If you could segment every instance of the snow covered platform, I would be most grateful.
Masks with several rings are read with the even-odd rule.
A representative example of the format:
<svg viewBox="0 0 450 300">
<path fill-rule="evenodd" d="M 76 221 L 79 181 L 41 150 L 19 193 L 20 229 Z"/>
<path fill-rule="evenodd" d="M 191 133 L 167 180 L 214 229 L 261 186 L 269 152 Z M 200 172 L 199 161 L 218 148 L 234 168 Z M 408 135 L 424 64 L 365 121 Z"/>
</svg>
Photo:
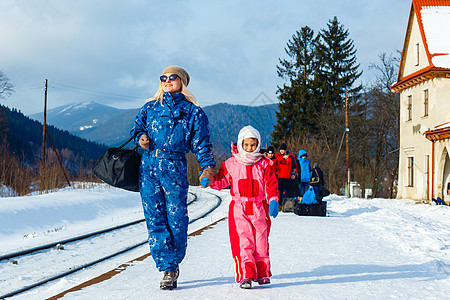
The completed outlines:
<svg viewBox="0 0 450 300">
<path fill-rule="evenodd" d="M 233 262 L 229 248 L 226 222 L 220 222 L 212 229 L 190 239 L 187 257 L 182 265 L 178 288 L 173 291 L 160 291 L 158 285 L 162 275 L 155 271 L 153 262 L 150 258 L 129 268 L 111 279 L 65 296 L 65 299 L 146 299 L 150 294 L 152 299 L 237 299 L 243 297 L 254 299 L 442 299 L 450 296 L 450 282 L 447 274 L 439 269 L 439 263 L 425 252 L 414 249 L 400 249 L 407 247 L 404 243 L 378 231 L 374 231 L 350 217 L 344 218 L 302 218 L 292 214 L 281 214 L 273 223 L 270 241 L 273 277 L 271 285 L 261 287 L 257 286 L 250 290 L 241 290 L 234 281 Z M 307 234 L 312 231 L 316 234 Z"/>
<path fill-rule="evenodd" d="M 270 238 L 270 254 L 272 262 L 272 284 L 264 286 L 255 285 L 252 290 L 241 290 L 234 281 L 234 270 L 228 238 L 227 221 L 222 221 L 200 234 L 189 238 L 187 256 L 180 267 L 181 271 L 177 289 L 170 291 L 159 291 L 159 282 L 163 276 L 155 268 L 151 257 L 135 263 L 111 278 L 65 295 L 63 299 L 235 299 L 245 297 L 249 299 L 448 299 L 450 292 L 450 208 L 446 206 L 416 205 L 411 200 L 371 199 L 350 199 L 333 195 L 325 199 L 328 203 L 328 217 L 304 217 L 289 213 L 281 213 L 273 220 Z M 56 295 L 61 291 L 91 278 L 89 272 L 78 273 L 42 288 L 18 296 L 13 299 L 40 299 Z M 149 251 L 147 246 L 121 259 L 121 264 Z M 106 272 L 112 268 L 103 266 Z M 222 207 L 222 214 L 227 211 Z"/>
</svg>

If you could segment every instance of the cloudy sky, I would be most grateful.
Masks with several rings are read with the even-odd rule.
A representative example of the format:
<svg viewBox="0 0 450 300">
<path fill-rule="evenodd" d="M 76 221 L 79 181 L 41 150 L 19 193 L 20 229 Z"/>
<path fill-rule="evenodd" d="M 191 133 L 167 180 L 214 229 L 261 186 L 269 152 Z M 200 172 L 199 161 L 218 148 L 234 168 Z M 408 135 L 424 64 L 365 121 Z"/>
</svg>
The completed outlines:
<svg viewBox="0 0 450 300">
<path fill-rule="evenodd" d="M 298 0 L 268 1 L 264 0 L 232 1 L 190 0 L 184 1 L 120 0 L 0 0 L 0 68 L 15 86 L 15 93 L 6 99 L 0 99 L 0 103 L 21 110 L 25 115 L 43 111 L 44 87 L 45 78 L 49 80 L 48 101 L 49 108 L 76 102 L 93 101 L 120 108 L 138 108 L 157 91 L 159 74 L 168 65 L 181 65 L 188 71 L 191 77 L 189 88 L 203 106 L 224 102 L 235 104 L 258 105 L 277 102 L 276 89 L 284 82 L 276 75 L 276 66 L 279 58 L 287 58 L 284 49 L 291 36 L 303 26 L 308 26 L 316 32 L 326 27 L 327 22 L 335 16 L 344 27 L 349 30 L 357 51 L 363 83 L 373 80 L 374 72 L 367 67 L 372 63 L 376 63 L 381 52 L 389 53 L 402 48 L 410 8 L 411 0 L 379 0 L 365 1 L 343 0 Z"/>
</svg>

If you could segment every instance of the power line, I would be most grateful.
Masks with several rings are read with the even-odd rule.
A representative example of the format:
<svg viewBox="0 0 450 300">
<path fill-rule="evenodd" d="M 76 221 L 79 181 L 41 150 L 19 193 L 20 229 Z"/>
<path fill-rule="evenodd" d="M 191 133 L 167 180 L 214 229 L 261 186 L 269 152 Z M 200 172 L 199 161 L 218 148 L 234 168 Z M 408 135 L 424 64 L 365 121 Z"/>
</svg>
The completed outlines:
<svg viewBox="0 0 450 300">
<path fill-rule="evenodd" d="M 27 86 L 20 87 L 18 88 L 14 88 L 15 93 L 16 92 L 19 92 L 31 90 L 43 90 L 42 85 L 40 82 L 39 84 L 35 84 Z"/>
<path fill-rule="evenodd" d="M 111 97 L 121 98 L 138 99 L 146 98 L 147 97 L 142 97 L 126 95 L 107 92 L 93 90 L 89 89 L 81 88 L 65 84 L 58 83 L 54 82 L 51 82 L 53 88 L 60 89 L 64 90 L 64 88 L 69 89 L 76 90 L 72 92 L 80 91 L 87 92 L 90 92 L 88 93 L 82 93 L 87 95 L 96 96 Z M 94 94 L 88 94 L 90 93 L 96 93 Z"/>
</svg>

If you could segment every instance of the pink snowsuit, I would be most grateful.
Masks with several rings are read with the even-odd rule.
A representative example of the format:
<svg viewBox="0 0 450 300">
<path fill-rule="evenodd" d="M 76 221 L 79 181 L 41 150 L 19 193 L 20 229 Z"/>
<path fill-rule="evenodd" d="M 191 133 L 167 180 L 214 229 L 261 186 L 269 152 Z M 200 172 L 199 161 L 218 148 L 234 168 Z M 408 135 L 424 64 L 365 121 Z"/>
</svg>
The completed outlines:
<svg viewBox="0 0 450 300">
<path fill-rule="evenodd" d="M 236 281 L 239 282 L 244 279 L 255 279 L 271 276 L 270 266 L 268 236 L 270 231 L 271 221 L 268 214 L 268 203 L 266 199 L 278 201 L 278 183 L 272 161 L 264 156 L 254 164 L 250 165 L 244 165 L 238 162 L 234 156 L 222 163 L 219 172 L 213 177 L 213 181 L 210 187 L 214 189 L 220 190 L 231 185 L 231 192 L 232 200 L 229 207 L 228 219 L 229 232 L 232 254 L 235 263 Z M 233 155 L 237 153 L 237 149 L 233 149 Z"/>
</svg>

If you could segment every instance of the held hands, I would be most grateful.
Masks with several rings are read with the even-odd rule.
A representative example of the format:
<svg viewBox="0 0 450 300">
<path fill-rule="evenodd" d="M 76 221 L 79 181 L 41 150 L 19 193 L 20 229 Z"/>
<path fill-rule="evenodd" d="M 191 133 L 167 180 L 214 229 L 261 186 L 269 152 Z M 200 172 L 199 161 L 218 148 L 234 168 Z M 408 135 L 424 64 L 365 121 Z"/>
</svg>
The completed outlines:
<svg viewBox="0 0 450 300">
<path fill-rule="evenodd" d="M 271 200 L 269 206 L 269 216 L 276 218 L 278 214 L 279 210 L 278 209 L 279 206 L 278 201 L 274 200 Z"/>
<path fill-rule="evenodd" d="M 212 181 L 213 183 L 213 178 L 214 172 L 212 168 L 207 168 L 202 171 L 204 172 L 199 172 L 201 176 L 199 178 L 201 185 L 205 188 L 211 185 L 210 184 Z"/>
<path fill-rule="evenodd" d="M 201 186 L 204 188 L 206 188 L 209 184 L 209 180 L 206 178 L 202 178 L 200 184 L 201 182 Z"/>
<path fill-rule="evenodd" d="M 150 145 L 150 141 L 147 135 L 145 134 L 141 135 L 141 136 L 139 140 L 139 145 L 144 149 L 148 149 Z"/>
<path fill-rule="evenodd" d="M 206 188 L 207 187 L 209 183 L 209 179 L 205 177 L 202 178 L 200 175 L 200 183 L 203 188 Z M 203 171 L 199 171 L 199 174 L 202 175 Z"/>
</svg>

